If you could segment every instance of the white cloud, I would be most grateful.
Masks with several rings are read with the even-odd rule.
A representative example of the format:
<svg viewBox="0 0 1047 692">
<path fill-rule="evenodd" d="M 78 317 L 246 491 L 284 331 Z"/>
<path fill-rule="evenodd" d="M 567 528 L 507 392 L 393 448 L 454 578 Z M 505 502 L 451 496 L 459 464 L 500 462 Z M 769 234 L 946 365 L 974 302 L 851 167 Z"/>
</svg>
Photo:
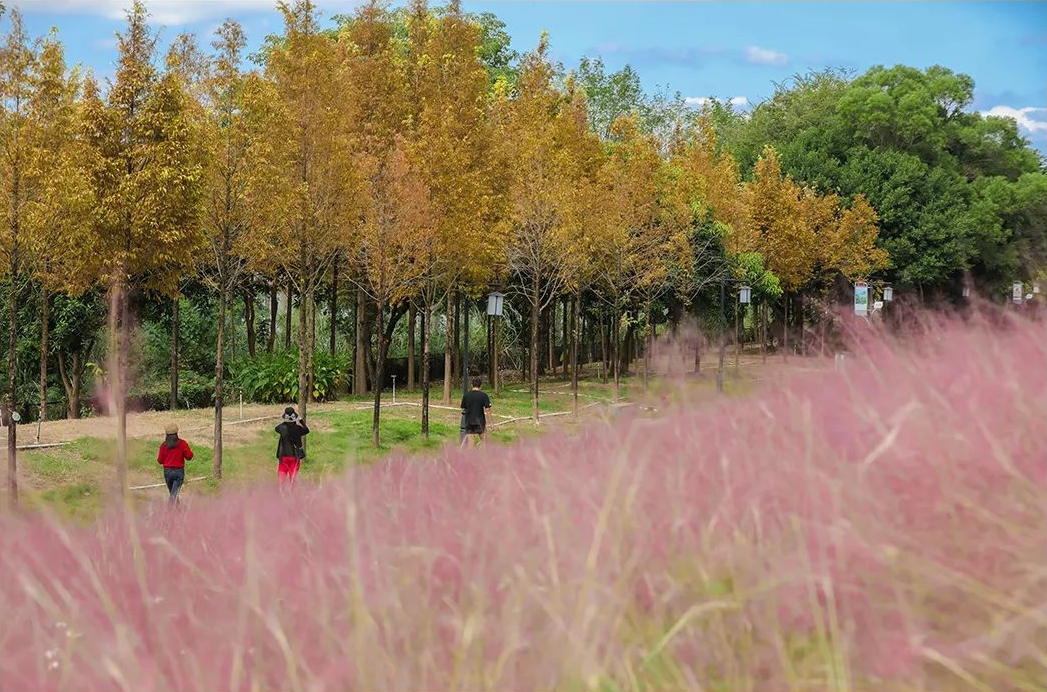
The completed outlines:
<svg viewBox="0 0 1047 692">
<path fill-rule="evenodd" d="M 788 55 L 771 49 L 767 49 L 755 46 L 750 46 L 745 49 L 745 60 L 750 63 L 765 65 L 774 65 L 778 66 L 785 65 L 788 61 Z"/>
<path fill-rule="evenodd" d="M 218 19 L 253 12 L 275 12 L 276 0 L 144 0 L 152 22 L 168 25 L 182 25 L 208 19 Z M 103 16 L 114 19 L 123 19 L 133 0 L 15 0 L 14 4 L 25 12 L 46 12 Z M 322 9 L 324 5 L 344 7 L 358 3 L 337 2 L 333 0 L 321 1 L 317 3 Z"/>
<path fill-rule="evenodd" d="M 999 105 L 981 113 L 986 116 L 995 116 L 1011 118 L 1016 121 L 1019 127 L 1031 133 L 1047 132 L 1047 119 L 1040 119 L 1034 118 L 1032 114 L 1039 112 L 1047 112 L 1047 108 L 1031 107 L 1019 108 L 1003 105 Z"/>
<path fill-rule="evenodd" d="M 686 97 L 684 100 L 686 105 L 698 108 L 704 107 L 706 105 L 716 102 L 727 103 L 736 108 L 745 108 L 750 104 L 746 96 L 735 96 L 730 98 L 708 97 Z"/>
</svg>

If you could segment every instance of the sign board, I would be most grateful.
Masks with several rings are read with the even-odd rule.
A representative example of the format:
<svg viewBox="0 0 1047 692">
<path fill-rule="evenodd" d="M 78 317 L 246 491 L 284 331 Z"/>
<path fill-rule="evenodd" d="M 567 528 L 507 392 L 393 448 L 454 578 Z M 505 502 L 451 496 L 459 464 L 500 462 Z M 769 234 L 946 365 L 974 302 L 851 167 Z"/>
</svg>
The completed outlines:
<svg viewBox="0 0 1047 692">
<path fill-rule="evenodd" d="M 856 282 L 854 292 L 854 309 L 856 315 L 863 316 L 868 313 L 869 303 L 869 287 L 867 283 L 863 282 Z"/>
<path fill-rule="evenodd" d="M 1023 298 L 1023 284 L 1020 282 L 1015 282 L 1012 287 L 1012 298 L 1014 303 L 1021 303 Z"/>
</svg>

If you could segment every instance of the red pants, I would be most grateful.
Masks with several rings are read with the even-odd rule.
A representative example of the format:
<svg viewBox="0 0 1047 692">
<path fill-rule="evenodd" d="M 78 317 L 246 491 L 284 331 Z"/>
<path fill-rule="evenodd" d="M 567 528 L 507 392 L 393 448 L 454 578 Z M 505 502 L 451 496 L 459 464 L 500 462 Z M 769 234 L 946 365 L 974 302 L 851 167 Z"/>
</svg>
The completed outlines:
<svg viewBox="0 0 1047 692">
<path fill-rule="evenodd" d="M 295 457 L 281 457 L 278 468 L 278 478 L 281 483 L 285 481 L 293 484 L 296 476 L 300 468 L 301 461 Z"/>
</svg>

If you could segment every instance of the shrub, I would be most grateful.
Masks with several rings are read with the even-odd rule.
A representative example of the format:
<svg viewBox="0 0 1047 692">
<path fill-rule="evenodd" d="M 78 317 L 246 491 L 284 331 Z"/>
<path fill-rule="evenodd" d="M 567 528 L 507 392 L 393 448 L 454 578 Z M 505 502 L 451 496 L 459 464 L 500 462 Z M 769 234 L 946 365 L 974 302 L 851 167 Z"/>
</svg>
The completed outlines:
<svg viewBox="0 0 1047 692">
<path fill-rule="evenodd" d="M 264 355 L 242 360 L 231 367 L 232 378 L 243 390 L 245 398 L 260 403 L 278 403 L 297 400 L 299 392 L 298 377 L 298 352 L 286 351 L 270 355 Z M 325 352 L 317 352 L 314 357 L 315 371 L 313 397 L 321 401 L 333 398 L 339 389 L 347 380 L 351 371 L 348 357 L 343 354 L 332 355 Z"/>
<path fill-rule="evenodd" d="M 724 400 L 712 406 L 683 405 L 654 420 L 625 415 L 580 432 L 495 450 L 447 451 L 436 463 L 401 460 L 353 470 L 343 478 L 284 497 L 273 487 L 226 494 L 166 520 L 114 514 L 93 530 L 77 530 L 38 519 L 5 516 L 0 538 L 0 609 L 5 614 L 0 686 L 6 689 L 349 689 L 944 690 L 1039 690 L 1045 673 L 1043 544 L 1047 538 L 1047 438 L 1042 434 L 1047 397 L 1047 348 L 1041 327 L 1016 323 L 997 332 L 939 321 L 909 345 L 868 332 L 852 345 L 846 368 L 770 381 L 758 400 Z"/>
<path fill-rule="evenodd" d="M 214 379 L 191 372 L 181 371 L 179 377 L 178 408 L 206 408 L 214 405 Z M 130 411 L 162 411 L 170 409 L 170 382 L 166 380 L 161 381 L 152 380 L 130 387 L 127 405 Z"/>
</svg>

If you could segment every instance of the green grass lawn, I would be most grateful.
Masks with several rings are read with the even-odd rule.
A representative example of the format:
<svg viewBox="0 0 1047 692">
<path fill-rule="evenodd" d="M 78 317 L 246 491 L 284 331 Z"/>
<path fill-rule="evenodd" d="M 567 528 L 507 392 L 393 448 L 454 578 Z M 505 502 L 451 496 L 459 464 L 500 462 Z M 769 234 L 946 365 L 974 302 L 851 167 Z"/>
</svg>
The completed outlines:
<svg viewBox="0 0 1047 692">
<path fill-rule="evenodd" d="M 352 397 L 310 410 L 307 417 L 312 431 L 307 439 L 307 456 L 301 471 L 303 479 L 319 480 L 342 472 L 350 465 L 371 463 L 390 454 L 422 455 L 437 451 L 447 443 L 458 444 L 460 415 L 457 410 L 460 390 L 453 392 L 451 410 L 442 407 L 441 392 L 434 388 L 430 416 L 430 440 L 423 440 L 420 431 L 420 406 L 410 404 L 381 409 L 381 447 L 372 446 L 373 397 Z M 111 439 L 84 437 L 58 448 L 23 451 L 20 455 L 20 475 L 27 477 L 22 495 L 27 506 L 50 509 L 66 517 L 88 520 L 99 515 L 114 487 L 114 444 Z M 274 420 L 245 424 L 250 430 L 238 429 L 235 441 L 227 439 L 223 457 L 223 487 L 276 480 Z M 568 429 L 578 424 L 570 415 L 553 416 L 538 426 L 531 425 L 531 396 L 526 383 L 508 383 L 492 398 L 495 427 L 489 428 L 489 443 L 508 444 L 551 428 Z M 208 478 L 188 483 L 184 492 L 189 496 L 219 493 L 219 482 L 210 477 L 213 459 L 210 436 L 194 439 L 194 433 L 183 433 L 196 454 L 187 466 L 187 479 Z M 128 444 L 129 480 L 131 487 L 162 483 L 162 473 L 155 460 L 159 439 L 129 439 Z M 570 382 L 551 378 L 540 383 L 539 410 L 542 415 L 570 412 L 572 407 Z M 613 402 L 615 385 L 592 378 L 579 382 L 580 406 Z M 647 395 L 658 399 L 668 391 L 673 399 L 680 393 L 679 381 L 667 382 L 652 377 Z M 636 377 L 622 379 L 621 398 L 643 397 L 643 384 Z M 166 488 L 133 490 L 136 501 L 146 503 L 164 500 Z M 420 394 L 400 391 L 397 403 L 419 403 Z M 689 391 L 708 390 L 712 383 L 700 381 L 686 385 Z M 199 410 L 200 421 L 205 425 L 212 414 L 210 410 Z M 393 403 L 388 392 L 383 395 L 382 404 Z"/>
</svg>

